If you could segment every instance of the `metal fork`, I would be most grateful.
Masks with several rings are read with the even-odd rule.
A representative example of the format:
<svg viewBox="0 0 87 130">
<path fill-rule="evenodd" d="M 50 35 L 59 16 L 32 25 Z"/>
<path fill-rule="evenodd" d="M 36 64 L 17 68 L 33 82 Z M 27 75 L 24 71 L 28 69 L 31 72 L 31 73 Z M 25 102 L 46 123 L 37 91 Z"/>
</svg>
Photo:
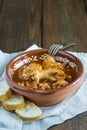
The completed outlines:
<svg viewBox="0 0 87 130">
<path fill-rule="evenodd" d="M 75 45 L 77 43 L 71 42 L 65 44 L 64 45 L 60 44 L 52 44 L 48 50 L 48 53 L 52 55 L 55 55 L 59 49 L 64 49 L 71 46 Z"/>
</svg>

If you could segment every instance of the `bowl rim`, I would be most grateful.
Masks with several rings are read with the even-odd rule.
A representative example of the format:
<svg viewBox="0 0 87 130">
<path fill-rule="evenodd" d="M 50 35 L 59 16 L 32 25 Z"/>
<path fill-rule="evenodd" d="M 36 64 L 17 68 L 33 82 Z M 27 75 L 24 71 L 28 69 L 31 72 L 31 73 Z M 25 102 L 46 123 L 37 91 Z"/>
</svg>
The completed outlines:
<svg viewBox="0 0 87 130">
<path fill-rule="evenodd" d="M 27 55 L 29 53 L 36 52 L 36 53 L 40 51 L 46 52 L 44 51 L 48 52 L 48 49 L 42 48 L 44 49 L 40 48 L 42 49 L 37 49 L 24 52 L 21 53 L 16 56 L 9 61 L 5 68 L 5 79 L 8 80 L 6 81 L 10 83 L 7 83 L 13 85 L 9 87 L 14 87 L 15 88 L 26 92 L 39 93 L 44 94 L 49 93 L 47 94 L 52 93 L 57 91 L 61 91 L 62 89 L 62 91 L 69 88 L 73 87 L 76 83 L 78 83 L 79 80 L 83 77 L 84 71 L 84 66 L 80 59 L 76 56 L 69 52 L 63 50 L 59 50 L 57 54 L 60 53 L 64 54 L 62 53 L 64 53 L 72 57 L 77 60 L 80 64 L 81 67 L 80 72 L 80 76 L 77 76 L 76 79 L 74 79 L 70 84 L 69 83 L 67 87 L 67 85 L 63 87 L 59 88 L 52 89 L 48 90 L 34 90 L 24 87 L 22 87 L 18 85 L 17 84 L 14 80 L 11 79 L 8 73 L 8 70 L 10 69 L 8 69 L 11 62 L 16 61 L 18 59 L 19 59 L 25 55 Z"/>
</svg>

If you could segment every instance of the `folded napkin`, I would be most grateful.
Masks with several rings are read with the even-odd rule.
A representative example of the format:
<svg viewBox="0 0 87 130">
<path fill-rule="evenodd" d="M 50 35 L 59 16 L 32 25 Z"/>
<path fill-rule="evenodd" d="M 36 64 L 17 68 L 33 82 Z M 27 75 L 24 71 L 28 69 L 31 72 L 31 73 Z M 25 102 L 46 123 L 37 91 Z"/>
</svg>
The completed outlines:
<svg viewBox="0 0 87 130">
<path fill-rule="evenodd" d="M 52 126 L 52 125 L 59 124 L 63 122 L 68 119 L 72 118 L 81 113 L 87 111 L 87 78 L 87 53 L 79 52 L 81 53 L 73 52 L 69 52 L 76 56 L 83 62 L 84 68 L 84 78 L 83 83 L 82 83 L 80 88 L 76 94 L 72 96 L 70 95 L 60 103 L 56 105 L 48 107 L 41 107 L 43 114 L 40 120 L 31 122 L 25 122 L 20 119 L 13 113 L 9 112 L 5 110 L 4 110 L 2 106 L 0 106 L 0 130 L 29 130 L 27 129 L 33 130 L 37 129 L 38 130 L 48 130 L 46 129 Z M 14 53 L 10 54 L 5 53 L 1 51 L 0 52 L 0 61 L 1 59 L 0 66 L 0 81 L 4 79 L 4 69 L 7 63 L 15 56 L 21 52 Z M 27 50 L 40 49 L 37 45 L 34 45 L 32 46 L 26 50 L 27 52 Z"/>
</svg>

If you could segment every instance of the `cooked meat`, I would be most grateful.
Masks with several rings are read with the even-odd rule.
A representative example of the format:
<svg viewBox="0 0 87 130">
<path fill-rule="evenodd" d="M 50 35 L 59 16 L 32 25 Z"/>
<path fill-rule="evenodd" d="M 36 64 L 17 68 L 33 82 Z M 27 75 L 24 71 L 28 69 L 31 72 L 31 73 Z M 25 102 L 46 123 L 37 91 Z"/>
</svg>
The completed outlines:
<svg viewBox="0 0 87 130">
<path fill-rule="evenodd" d="M 55 60 L 52 56 L 48 55 L 47 55 L 43 58 L 42 63 L 42 64 L 36 62 L 27 64 L 22 66 L 22 67 L 18 69 L 18 77 L 20 80 L 20 82 L 18 82 L 19 85 L 23 87 L 26 86 L 27 88 L 36 89 L 45 90 L 53 88 L 55 88 L 67 85 L 68 84 L 68 80 L 72 79 L 71 78 L 71 76 L 66 74 L 65 71 L 65 69 L 63 65 L 62 64 L 62 63 L 55 61 Z"/>
<path fill-rule="evenodd" d="M 68 84 L 68 81 L 64 80 L 65 79 L 61 79 L 57 81 L 58 82 L 53 83 L 52 88 L 59 88 Z"/>
<path fill-rule="evenodd" d="M 64 70 L 62 63 L 58 62 L 57 63 L 53 57 L 51 57 L 53 56 L 48 55 L 44 56 L 43 60 L 43 64 L 42 65 L 44 69 L 50 69 L 51 68 L 60 69 Z"/>
<path fill-rule="evenodd" d="M 35 80 L 35 76 L 36 78 L 40 71 L 41 73 L 42 70 L 42 66 L 39 64 L 35 63 L 31 63 L 28 65 L 26 65 L 19 69 L 18 71 L 18 75 L 19 79 L 24 80 L 29 80 L 30 81 Z"/>
</svg>

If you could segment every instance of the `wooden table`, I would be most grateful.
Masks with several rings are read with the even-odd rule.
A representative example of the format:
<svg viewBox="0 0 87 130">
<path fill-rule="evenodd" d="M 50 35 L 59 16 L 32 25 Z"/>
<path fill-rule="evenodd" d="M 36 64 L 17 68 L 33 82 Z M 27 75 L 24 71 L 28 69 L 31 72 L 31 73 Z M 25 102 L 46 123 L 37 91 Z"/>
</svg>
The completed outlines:
<svg viewBox="0 0 87 130">
<path fill-rule="evenodd" d="M 0 0 L 0 49 L 4 51 L 9 53 L 24 50 L 31 45 L 35 43 L 39 46 L 46 48 L 48 48 L 53 42 L 65 44 L 67 42 L 77 42 L 76 46 L 71 47 L 66 50 L 80 52 L 87 52 L 87 0 Z M 77 116 L 72 119 L 68 120 L 61 124 L 52 127 L 47 130 L 87 130 L 87 112 L 85 112 Z"/>
</svg>

